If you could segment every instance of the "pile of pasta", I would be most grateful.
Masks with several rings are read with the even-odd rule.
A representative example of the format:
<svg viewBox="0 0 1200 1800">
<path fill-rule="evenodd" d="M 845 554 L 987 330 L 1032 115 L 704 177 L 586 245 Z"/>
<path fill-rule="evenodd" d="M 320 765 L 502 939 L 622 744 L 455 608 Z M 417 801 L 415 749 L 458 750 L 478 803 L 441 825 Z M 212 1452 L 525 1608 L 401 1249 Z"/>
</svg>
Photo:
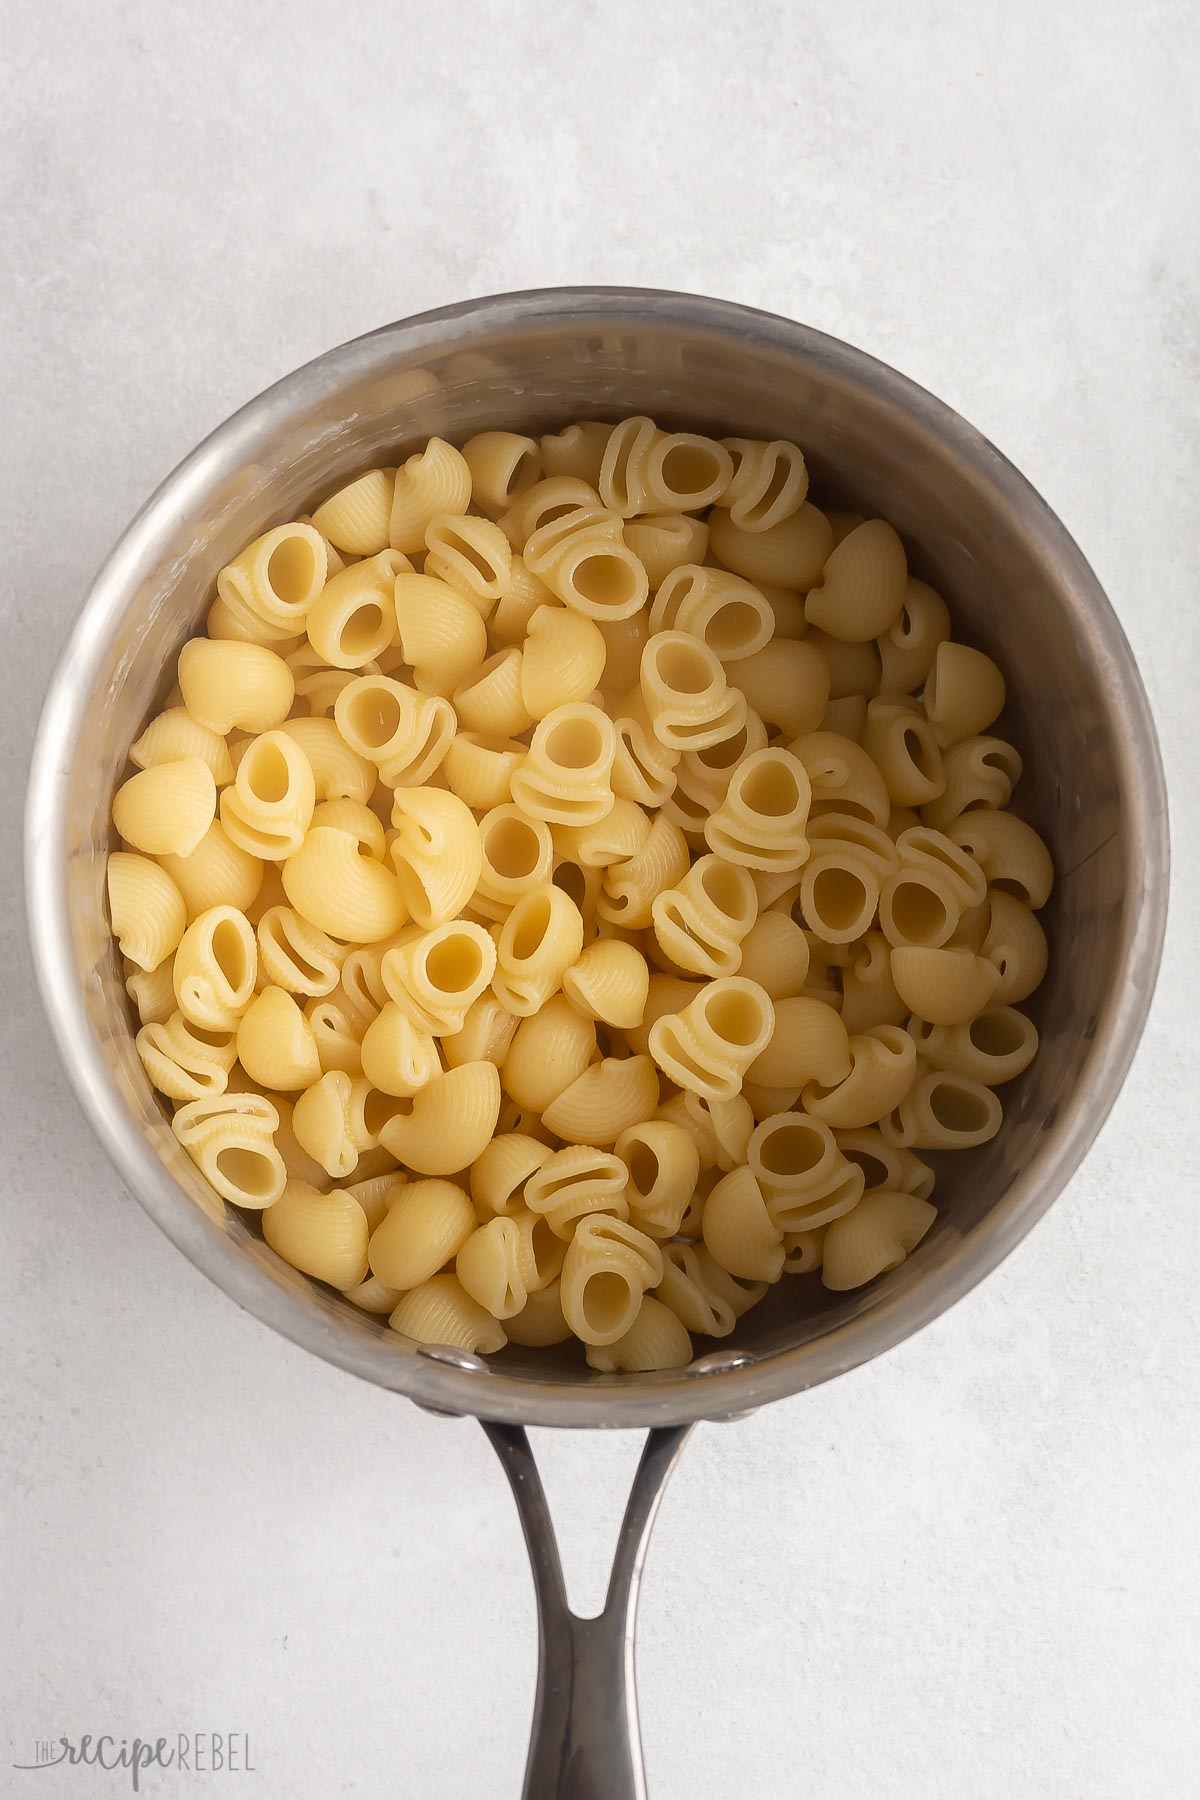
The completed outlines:
<svg viewBox="0 0 1200 1800">
<path fill-rule="evenodd" d="M 980 1146 L 1002 1122 L 996 1088 L 1026 1069 L 1038 1035 L 1018 1006 L 1043 978 L 1051 859 L 1038 834 L 1007 808 L 1022 760 L 991 728 L 1006 702 L 1002 673 L 988 656 L 953 639 L 943 598 L 909 573 L 902 541 L 886 521 L 817 509 L 795 445 L 669 432 L 638 416 L 613 425 L 586 421 L 541 438 L 489 431 L 456 448 L 436 438 L 398 467 L 370 469 L 300 519 L 269 530 L 219 573 L 206 631 L 181 649 L 175 691 L 130 750 L 135 771 L 115 793 L 108 891 L 147 1077 L 174 1106 L 174 1133 L 222 1200 L 261 1212 L 264 1238 L 282 1258 L 412 1339 L 485 1353 L 579 1339 L 599 1371 L 684 1367 L 695 1335 L 723 1337 L 784 1273 L 819 1272 L 828 1289 L 851 1289 L 899 1265 L 934 1223 L 933 1172 L 917 1152 Z"/>
</svg>

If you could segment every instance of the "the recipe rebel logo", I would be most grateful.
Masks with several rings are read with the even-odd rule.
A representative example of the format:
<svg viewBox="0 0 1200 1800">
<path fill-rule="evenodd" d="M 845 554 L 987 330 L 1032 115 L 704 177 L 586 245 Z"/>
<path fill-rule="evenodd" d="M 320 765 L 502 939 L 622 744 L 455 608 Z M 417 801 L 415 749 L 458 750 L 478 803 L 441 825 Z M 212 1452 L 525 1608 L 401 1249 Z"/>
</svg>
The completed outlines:
<svg viewBox="0 0 1200 1800">
<path fill-rule="evenodd" d="M 248 1732 L 177 1732 L 150 1738 L 86 1734 L 36 1740 L 32 1757 L 13 1761 L 11 1766 L 18 1771 L 35 1773 L 44 1769 L 73 1767 L 83 1770 L 127 1771 L 133 1793 L 141 1792 L 141 1775 L 154 1769 L 205 1775 L 256 1773 Z"/>
</svg>

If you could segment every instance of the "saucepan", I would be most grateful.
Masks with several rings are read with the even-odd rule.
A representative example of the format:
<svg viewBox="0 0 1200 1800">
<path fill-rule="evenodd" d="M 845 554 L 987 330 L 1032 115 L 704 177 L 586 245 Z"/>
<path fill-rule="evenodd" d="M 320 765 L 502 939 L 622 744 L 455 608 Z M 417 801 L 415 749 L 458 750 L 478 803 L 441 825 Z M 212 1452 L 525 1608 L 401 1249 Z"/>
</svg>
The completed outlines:
<svg viewBox="0 0 1200 1800">
<path fill-rule="evenodd" d="M 28 801 L 28 892 L 35 965 L 63 1060 L 95 1131 L 134 1195 L 184 1254 L 235 1300 L 300 1346 L 438 1413 L 478 1416 L 498 1452 L 515 1495 L 534 1570 L 542 1645 L 526 1796 L 622 1797 L 645 1794 L 633 1684 L 633 1633 L 639 1576 L 661 1488 L 695 1422 L 731 1419 L 822 1382 L 890 1348 L 947 1309 L 1003 1260 L 1066 1185 L 1114 1102 L 1143 1027 L 1160 956 L 1166 909 L 1168 849 L 1163 773 L 1146 698 L 1126 640 L 1085 558 L 1045 502 L 989 442 L 931 395 L 862 352 L 798 324 L 709 298 L 625 289 L 555 289 L 476 300 L 388 326 L 322 356 L 261 394 L 203 442 L 162 485 L 124 534 L 96 579 L 51 685 L 33 760 Z M 962 634 L 993 655 L 1008 674 L 1012 739 L 1027 752 L 1022 809 L 1051 845 L 1058 877 L 1047 921 L 1051 966 L 1034 1006 L 1041 1053 L 1006 1096 L 1004 1128 L 991 1143 L 938 1175 L 939 1220 L 916 1254 L 868 1288 L 836 1295 L 789 1277 L 717 1347 L 682 1371 L 600 1376 L 571 1356 L 509 1348 L 493 1359 L 410 1342 L 285 1267 L 246 1220 L 221 1210 L 177 1141 L 135 1055 L 130 1011 L 107 926 L 102 891 L 112 792 L 141 724 L 169 686 L 176 651 L 202 618 L 217 570 L 245 543 L 366 466 L 393 461 L 433 433 L 458 441 L 487 428 L 555 429 L 570 419 L 633 413 L 694 430 L 799 441 L 819 499 L 887 517 L 904 535 L 915 571 L 952 599 Z M 579 1620 L 568 1609 L 548 1510 L 525 1427 L 648 1427 L 602 1615 Z"/>
</svg>

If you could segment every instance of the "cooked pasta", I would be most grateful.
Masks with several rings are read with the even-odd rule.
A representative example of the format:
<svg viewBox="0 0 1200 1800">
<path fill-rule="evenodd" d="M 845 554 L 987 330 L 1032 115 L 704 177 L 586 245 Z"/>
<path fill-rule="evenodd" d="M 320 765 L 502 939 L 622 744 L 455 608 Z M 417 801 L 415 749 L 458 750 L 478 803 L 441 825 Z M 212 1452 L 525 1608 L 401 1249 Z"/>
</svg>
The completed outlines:
<svg viewBox="0 0 1200 1800">
<path fill-rule="evenodd" d="M 402 1294 L 388 1321 L 392 1329 L 416 1342 L 446 1345 L 473 1353 L 492 1354 L 504 1347 L 507 1340 L 504 1326 L 467 1294 L 454 1274 L 443 1271 Z"/>
<path fill-rule="evenodd" d="M 470 473 L 472 498 L 476 505 L 492 519 L 497 518 L 511 506 L 516 498 L 542 477 L 542 460 L 540 447 L 536 439 L 505 431 L 489 431 L 473 437 L 464 444 L 462 454 Z"/>
<path fill-rule="evenodd" d="M 723 442 L 733 461 L 733 474 L 715 503 L 728 511 L 731 525 L 745 532 L 762 533 L 797 513 L 804 501 L 808 488 L 808 473 L 802 453 L 795 445 L 784 440 L 764 441 L 740 438 L 726 438 Z"/>
<path fill-rule="evenodd" d="M 600 681 L 606 665 L 606 640 L 595 621 L 563 606 L 542 605 L 536 608 L 529 618 L 520 667 L 519 693 L 526 724 L 545 717 L 559 706 L 587 700 Z"/>
<path fill-rule="evenodd" d="M 431 520 L 440 516 L 465 514 L 472 498 L 472 474 L 464 454 L 439 438 L 431 438 L 423 450 L 415 453 L 397 470 L 389 519 L 389 542 L 393 550 L 410 554 L 425 550 L 425 534 Z"/>
<path fill-rule="evenodd" d="M 678 884 L 659 893 L 651 904 L 651 917 L 656 941 L 677 969 L 705 976 L 735 975 L 740 965 L 742 942 L 758 915 L 757 897 L 750 874 L 736 862 L 712 854 L 695 861 Z"/>
<path fill-rule="evenodd" d="M 313 510 L 312 527 L 341 552 L 356 556 L 371 556 L 389 547 L 389 524 L 395 488 L 395 472 L 379 468 L 367 472 L 336 492 Z"/>
<path fill-rule="evenodd" d="M 908 569 L 903 545 L 894 529 L 882 519 L 869 519 L 853 528 L 833 549 L 824 564 L 821 582 L 810 589 L 805 606 L 807 622 L 835 638 L 855 644 L 879 638 L 894 624 L 903 606 Z"/>
<path fill-rule="evenodd" d="M 584 1072 L 598 1051 L 594 1020 L 583 1015 L 564 993 L 551 996 L 535 1013 L 518 1021 L 501 1067 L 502 1087 L 519 1106 L 539 1115 Z"/>
<path fill-rule="evenodd" d="M 987 654 L 956 641 L 947 600 L 908 571 L 904 544 L 884 519 L 814 506 L 803 451 L 793 443 L 670 431 L 642 416 L 410 445 L 320 497 L 311 513 L 273 524 L 220 570 L 161 712 L 143 724 L 113 798 L 108 902 L 145 1077 L 174 1109 L 174 1131 L 222 1205 L 262 1211 L 266 1249 L 412 1341 L 483 1353 L 577 1342 L 604 1377 L 688 1367 L 695 1336 L 722 1337 L 780 1276 L 818 1275 L 835 1292 L 887 1275 L 931 1228 L 934 1171 L 920 1153 L 980 1146 L 1002 1127 L 1002 1094 L 1036 1056 L 1038 1028 L 1019 1008 L 1046 974 L 1050 851 L 1017 811 L 1022 755 L 995 728 L 1007 700 L 1003 674 Z M 500 365 L 469 352 L 446 363 L 445 380 L 501 377 Z M 439 384 L 421 372 L 388 384 L 398 405 Z"/>
<path fill-rule="evenodd" d="M 837 1292 L 857 1287 L 902 1263 L 936 1221 L 936 1209 L 928 1202 L 910 1194 L 876 1191 L 864 1196 L 854 1209 L 830 1225 L 824 1238 L 821 1280 L 826 1287 Z"/>
</svg>

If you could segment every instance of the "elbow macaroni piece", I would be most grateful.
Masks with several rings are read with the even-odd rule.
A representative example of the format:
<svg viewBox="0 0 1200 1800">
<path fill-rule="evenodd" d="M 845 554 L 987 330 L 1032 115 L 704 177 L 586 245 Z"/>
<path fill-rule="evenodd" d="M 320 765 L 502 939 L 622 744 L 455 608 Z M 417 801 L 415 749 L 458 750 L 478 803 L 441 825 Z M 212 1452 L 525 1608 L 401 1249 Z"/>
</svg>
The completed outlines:
<svg viewBox="0 0 1200 1800">
<path fill-rule="evenodd" d="M 747 1166 L 757 1183 L 772 1224 L 783 1234 L 814 1230 L 843 1215 L 856 1205 L 864 1190 L 864 1170 L 846 1157 L 828 1126 L 798 1110 L 768 1116 L 757 1125 L 748 1145 Z"/>
<path fill-rule="evenodd" d="M 466 681 L 453 691 L 453 710 L 460 723 L 469 729 L 502 739 L 513 737 L 527 730 L 533 724 L 533 715 L 527 711 L 522 698 L 524 652 L 510 645 L 489 656 Z"/>
<path fill-rule="evenodd" d="M 684 877 L 690 864 L 688 845 L 679 827 L 659 815 L 653 821 L 646 841 L 634 855 L 609 867 L 604 873 L 602 890 L 597 906 L 600 916 L 610 924 L 629 930 L 644 929 L 652 924 L 654 902 L 660 894 L 676 886 Z"/>
<path fill-rule="evenodd" d="M 921 1019 L 936 1026 L 955 1026 L 975 1018 L 993 1000 L 1001 981 L 1000 972 L 992 961 L 967 949 L 906 946 L 894 948 L 891 954 L 891 976 L 897 993 L 909 1011 Z"/>
<path fill-rule="evenodd" d="M 648 515 L 626 521 L 624 529 L 625 542 L 645 568 L 651 590 L 657 590 L 671 572 L 685 564 L 702 564 L 708 547 L 708 528 L 705 521 L 677 512 Z"/>
<path fill-rule="evenodd" d="M 597 421 L 584 421 L 568 425 L 557 433 L 542 436 L 540 442 L 542 468 L 546 477 L 571 477 L 585 482 L 595 489 L 598 485 L 605 447 L 612 430 L 611 425 Z"/>
<path fill-rule="evenodd" d="M 550 884 L 554 860 L 554 846 L 550 828 L 543 819 L 528 816 L 516 804 L 504 803 L 489 810 L 480 821 L 481 868 L 472 904 L 475 911 L 498 921 L 505 919 L 524 894 Z"/>
<path fill-rule="evenodd" d="M 325 1194 L 303 1180 L 291 1178 L 280 1197 L 263 1214 L 263 1236 L 268 1245 L 290 1265 L 343 1292 L 364 1283 L 368 1272 L 368 1222 L 362 1207 L 352 1194 L 337 1188 Z"/>
<path fill-rule="evenodd" d="M 812 1080 L 830 1088 L 845 1080 L 851 1070 L 850 1045 L 847 1029 L 837 1011 L 817 1000 L 801 996 L 778 1000 L 774 1007 L 774 1025 L 770 1040 L 746 1071 L 747 1079 L 758 1085 L 798 1091 Z"/>
<path fill-rule="evenodd" d="M 310 717 L 285 721 L 278 731 L 292 740 L 303 751 L 312 771 L 317 802 L 323 804 L 331 801 L 351 800 L 365 806 L 373 794 L 377 779 L 376 768 L 346 741 L 334 719 L 326 717 Z"/>
<path fill-rule="evenodd" d="M 905 585 L 902 606 L 895 620 L 877 640 L 881 664 L 880 690 L 893 695 L 914 693 L 926 680 L 942 645 L 950 636 L 950 613 L 941 597 L 926 584 L 909 575 Z"/>
<path fill-rule="evenodd" d="M 626 1198 L 631 1222 L 654 1239 L 668 1239 L 676 1234 L 694 1193 L 700 1170 L 700 1152 L 692 1135 L 683 1125 L 657 1117 L 636 1122 L 617 1135 L 613 1151 L 629 1171 Z"/>
<path fill-rule="evenodd" d="M 692 1245 L 676 1242 L 663 1246 L 663 1272 L 657 1291 L 658 1296 L 691 1332 L 716 1337 L 728 1336 L 741 1316 L 761 1299 L 767 1290 L 762 1281 L 743 1282 L 722 1268 L 703 1244 Z"/>
</svg>

